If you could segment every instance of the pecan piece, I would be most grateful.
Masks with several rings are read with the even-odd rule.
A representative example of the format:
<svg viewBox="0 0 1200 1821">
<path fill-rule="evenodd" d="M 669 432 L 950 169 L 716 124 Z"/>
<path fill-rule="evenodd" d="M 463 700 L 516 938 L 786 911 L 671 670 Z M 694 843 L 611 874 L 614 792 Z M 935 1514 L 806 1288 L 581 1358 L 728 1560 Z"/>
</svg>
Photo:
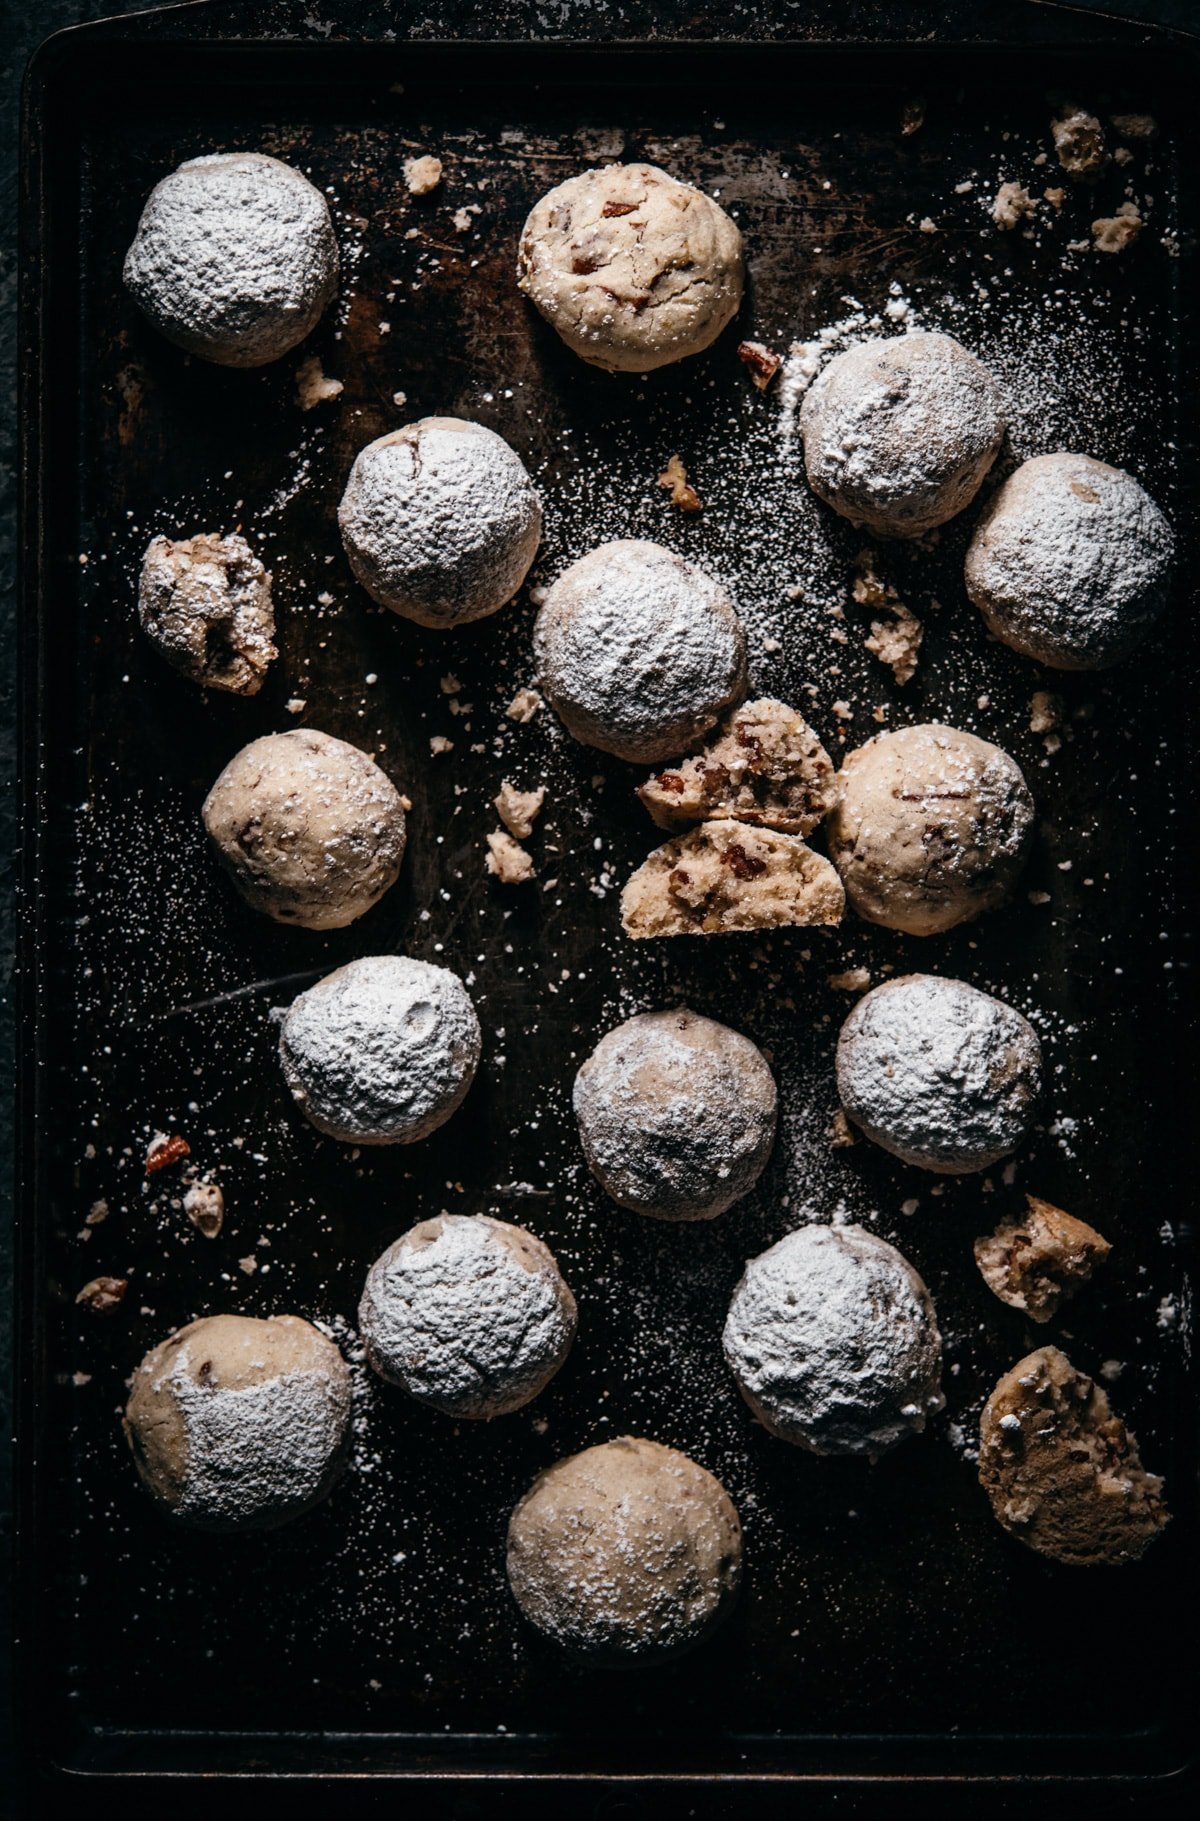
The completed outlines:
<svg viewBox="0 0 1200 1821">
<path fill-rule="evenodd" d="M 182 1136 L 158 1134 L 151 1142 L 147 1152 L 144 1169 L 147 1176 L 175 1164 L 190 1154 L 190 1146 Z"/>
<path fill-rule="evenodd" d="M 742 341 L 736 349 L 737 356 L 747 368 L 751 379 L 757 390 L 766 391 L 782 365 L 782 356 L 757 341 Z"/>
</svg>

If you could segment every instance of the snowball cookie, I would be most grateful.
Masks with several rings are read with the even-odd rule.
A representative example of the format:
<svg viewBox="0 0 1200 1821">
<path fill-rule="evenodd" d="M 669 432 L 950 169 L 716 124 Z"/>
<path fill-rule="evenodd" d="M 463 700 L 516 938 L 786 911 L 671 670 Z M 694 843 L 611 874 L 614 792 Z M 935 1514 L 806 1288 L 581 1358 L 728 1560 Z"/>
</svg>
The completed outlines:
<svg viewBox="0 0 1200 1821">
<path fill-rule="evenodd" d="M 461 979 L 450 970 L 402 954 L 360 958 L 332 972 L 296 998 L 281 1022 L 280 1057 L 287 1084 L 309 1122 L 325 1135 L 353 1144 L 413 1143 L 444 1124 L 467 1096 L 480 1058 L 481 1036 L 477 1015 Z"/>
<path fill-rule="evenodd" d="M 192 1527 L 213 1531 L 271 1529 L 307 1512 L 325 1498 L 341 1471 L 351 1409 L 350 1371 L 336 1346 L 308 1322 L 290 1315 L 259 1319 L 219 1314 L 191 1322 L 148 1353 L 134 1373 L 123 1425 L 142 1481 L 173 1516 Z"/>
<path fill-rule="evenodd" d="M 1085 456 L 1060 452 L 1028 460 L 1000 487 L 976 527 L 965 562 L 966 589 L 994 636 L 1020 654 L 1061 670 L 1096 670 L 1121 661 L 1142 640 L 1165 606 L 1174 552 L 1174 536 L 1163 513 L 1131 474 Z"/>
<path fill-rule="evenodd" d="M 1170 1518 L 1162 1496 L 1162 1479 L 1143 1468 L 1135 1439 L 1109 1405 L 1105 1392 L 1055 1347 L 1044 1347 L 1024 1357 L 999 1380 L 982 1412 L 978 1475 L 998 1521 L 1026 1546 L 1049 1558 L 1075 1566 L 1118 1565 L 1140 1558 Z"/>
<path fill-rule="evenodd" d="M 877 1457 L 925 1427 L 927 1417 L 941 1408 L 941 1339 L 929 1293 L 921 1277 L 898 1250 L 862 1227 L 809 1225 L 793 1231 L 748 1264 L 732 1299 L 723 1334 L 724 1351 L 744 1399 L 770 1433 L 818 1454 Z"/>
<path fill-rule="evenodd" d="M 960 1174 L 985 1169 L 1018 1148 L 1028 1132 L 1042 1080 L 1041 1048 L 1033 1028 L 1021 1014 L 999 1000 L 957 979 L 915 974 L 891 980 L 865 994 L 844 1022 L 836 1050 L 837 1085 L 845 1112 L 866 1136 L 904 1161 L 937 1173 Z"/>
<path fill-rule="evenodd" d="M 590 169 L 556 187 L 538 202 L 525 222 L 518 255 L 518 284 L 567 345 L 586 362 L 611 372 L 645 373 L 707 349 L 733 318 L 741 305 L 744 281 L 743 238 L 731 218 L 708 196 L 647 163 Z"/>
<path fill-rule="evenodd" d="M 628 539 L 602 544 L 566 569 L 550 587 L 535 623 L 534 646 L 543 688 L 557 714 L 575 739 L 625 760 L 652 765 L 673 756 L 714 725 L 725 709 L 744 694 L 746 683 L 745 638 L 738 615 L 721 585 L 678 555 L 652 542 Z"/>
<path fill-rule="evenodd" d="M 486 1420 L 524 1407 L 544 1389 L 566 1359 L 576 1332 L 576 1304 L 549 1249 L 529 1231 L 490 1217 L 444 1215 L 418 1223 L 386 1250 L 369 1271 L 359 1307 L 359 1325 L 367 1359 L 378 1375 L 446 1416 Z"/>
<path fill-rule="evenodd" d="M 358 581 L 376 601 L 425 627 L 444 629 L 493 614 L 511 599 L 526 577 L 541 538 L 541 501 L 521 460 L 504 439 L 483 425 L 452 417 L 426 417 L 369 443 L 355 459 L 337 515 L 349 563 Z"/>
<path fill-rule="evenodd" d="M 1034 806 L 1021 769 L 1002 749 L 966 732 L 932 723 L 881 734 L 848 756 L 839 775 L 835 804 L 829 820 L 829 852 L 855 910 L 867 921 L 916 936 L 938 934 L 1002 904 L 1010 895 L 1033 842 Z"/>
<path fill-rule="evenodd" d="M 1006 428 L 1000 391 L 988 370 L 958 342 L 942 334 L 918 332 L 887 340 L 861 342 L 828 362 L 805 396 L 799 418 L 809 482 L 815 494 L 842 516 L 880 536 L 915 537 L 947 522 L 971 503 L 1003 441 Z"/>
<path fill-rule="evenodd" d="M 240 535 L 199 534 L 187 539 L 153 538 L 143 557 L 138 599 L 140 624 L 150 643 L 171 666 L 201 686 L 246 695 L 256 695 L 277 652 L 270 575 Z"/>
<path fill-rule="evenodd" d="M 623 1208 L 667 1221 L 714 1219 L 751 1190 L 765 1167 L 775 1136 L 778 1092 L 764 1055 L 751 1040 L 717 1022 L 684 1008 L 636 1015 L 604 1036 L 577 1073 L 572 1100 L 589 1168 L 609 1196 Z"/>
<path fill-rule="evenodd" d="M 252 907 L 275 920 L 313 930 L 343 928 L 371 909 L 398 877 L 405 847 L 406 827 L 402 799 L 384 772 L 360 749 L 319 731 L 303 729 L 262 737 L 239 750 L 215 782 L 202 808 L 203 823 L 238 892 Z"/>
<path fill-rule="evenodd" d="M 559 1461 L 538 1477 L 512 1513 L 508 1530 L 507 1573 L 518 1606 L 533 1625 L 571 1652 L 595 1661 L 631 1665 L 672 1657 L 692 1647 L 726 1616 L 735 1601 L 741 1577 L 741 1527 L 736 1509 L 720 1482 L 685 1454 L 648 1440 L 623 1437 Z"/>
<path fill-rule="evenodd" d="M 212 362 L 235 368 L 254 368 L 278 359 L 310 334 L 336 292 L 339 267 L 337 245 L 325 198 L 300 172 L 274 158 L 256 153 L 219 153 L 186 161 L 154 187 L 123 265 L 125 285 L 150 322 L 173 343 Z"/>
</svg>

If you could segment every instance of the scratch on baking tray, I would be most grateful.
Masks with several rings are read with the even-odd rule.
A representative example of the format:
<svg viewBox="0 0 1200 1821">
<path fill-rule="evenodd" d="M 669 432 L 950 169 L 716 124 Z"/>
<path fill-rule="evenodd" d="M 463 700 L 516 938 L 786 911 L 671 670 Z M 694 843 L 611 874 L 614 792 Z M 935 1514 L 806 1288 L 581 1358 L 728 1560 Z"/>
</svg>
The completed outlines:
<svg viewBox="0 0 1200 1821">
<path fill-rule="evenodd" d="M 147 1025 L 155 1025 L 179 1017 L 217 1007 L 249 997 L 261 992 L 311 981 L 317 979 L 323 971 L 319 967 L 299 972 L 255 981 L 213 996 L 184 1003 L 139 1023 L 135 1028 L 143 1028 Z"/>
</svg>

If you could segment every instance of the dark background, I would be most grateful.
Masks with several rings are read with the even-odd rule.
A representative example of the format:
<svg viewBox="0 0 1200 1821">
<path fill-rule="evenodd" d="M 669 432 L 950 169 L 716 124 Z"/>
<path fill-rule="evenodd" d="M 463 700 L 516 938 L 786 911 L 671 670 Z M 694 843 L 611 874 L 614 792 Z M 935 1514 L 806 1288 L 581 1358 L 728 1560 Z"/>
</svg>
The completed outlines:
<svg viewBox="0 0 1200 1821">
<path fill-rule="evenodd" d="M 89 4 L 89 0 L 36 0 L 21 8 L 6 0 L 2 12 L 3 183 L 0 187 L 0 306 L 4 321 L 0 345 L 0 672 L 0 761 L 4 774 L 0 807 L 0 1218 L 0 1404 L 0 1545 L 7 1559 L 11 1536 L 11 1479 L 8 1441 L 11 1431 L 11 1262 L 10 1233 L 12 996 L 11 979 L 16 910 L 11 887 L 14 843 L 15 678 L 13 672 L 16 474 L 15 430 L 17 145 L 20 80 L 31 52 L 51 32 L 84 21 L 143 10 L 137 3 Z M 915 0 L 893 0 L 890 5 L 829 4 L 829 0 L 727 0 L 726 4 L 661 0 L 650 6 L 598 0 L 494 0 L 485 6 L 466 0 L 431 0 L 380 7 L 313 3 L 236 8 L 269 31 L 323 35 L 340 14 L 362 22 L 374 13 L 395 28 L 404 20 L 423 37 L 500 37 L 528 32 L 531 17 L 539 22 L 535 35 L 600 38 L 703 36 L 785 37 L 857 32 L 888 18 L 900 33 L 936 34 L 940 26 L 968 18 L 979 35 L 985 34 L 990 6 L 921 5 Z M 1200 27 L 1200 7 L 1195 0 L 1115 0 L 1109 5 L 1076 8 Z M 13 1757 L 8 1701 L 8 1610 L 3 1610 L 0 1637 L 0 1813 L 8 1813 L 4 1770 Z M 1136 1799 L 1137 1812 L 1177 1813 L 1175 1795 L 1166 1789 L 1159 1800 Z M 647 1814 L 634 1799 L 612 1801 L 603 1813 L 612 1821 Z M 496 1809 L 481 1792 L 465 1805 L 437 1811 L 465 1818 Z M 1087 1813 L 1131 1812 L 1130 1804 L 1117 1797 L 1087 1801 Z M 1028 1794 L 997 1802 L 1007 1812 L 1037 1813 Z M 916 1799 L 923 1809 L 941 1809 L 936 1793 L 925 1786 Z M 883 1812 L 882 1793 L 865 1799 L 861 1812 Z M 1041 8 L 1030 2 L 1031 36 L 1036 37 Z M 288 1792 L 289 1811 L 307 1812 L 307 1803 Z M 259 1812 L 274 1813 L 273 1801 L 259 1796 Z M 832 1812 L 850 1812 L 851 1802 L 843 1797 Z M 1073 1813 L 1064 1794 L 1054 1811 Z M 806 1792 L 804 1806 L 825 1808 Z M 386 1798 L 389 1805 L 406 1799 L 396 1792 Z M 954 1806 L 976 1799 L 957 1793 Z M 666 1812 L 656 1796 L 655 1813 Z M 571 1796 L 557 1798 L 574 1807 Z"/>
</svg>

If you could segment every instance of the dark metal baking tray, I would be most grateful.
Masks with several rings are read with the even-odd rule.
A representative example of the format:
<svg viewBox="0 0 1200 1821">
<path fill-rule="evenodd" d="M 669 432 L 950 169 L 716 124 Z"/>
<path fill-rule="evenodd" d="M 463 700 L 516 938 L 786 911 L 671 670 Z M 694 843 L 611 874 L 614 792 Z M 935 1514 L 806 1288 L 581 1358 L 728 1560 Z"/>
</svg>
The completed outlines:
<svg viewBox="0 0 1200 1821">
<path fill-rule="evenodd" d="M 20 1562 L 23 1728 L 31 1766 L 48 1779 L 174 1779 L 173 1790 L 263 1777 L 416 1779 L 425 1813 L 473 1814 L 469 1779 L 609 1801 L 671 1784 L 694 1812 L 744 1814 L 821 1786 L 1002 1785 L 1162 1789 L 1190 1762 L 1186 1610 L 1196 1561 L 1185 1272 L 1196 1181 L 1188 933 L 1193 799 L 1196 59 L 1186 38 L 1047 8 L 949 9 L 938 40 L 906 43 L 907 8 L 788 40 L 770 8 L 737 44 L 703 11 L 641 43 L 484 42 L 471 9 L 445 9 L 459 42 L 422 42 L 371 9 L 185 8 L 59 36 L 36 59 L 25 112 L 25 928 L 22 1027 Z M 617 931 L 615 888 L 652 843 L 624 769 L 502 709 L 529 676 L 530 601 L 444 640 L 373 611 L 345 572 L 332 515 L 354 449 L 407 414 L 475 415 L 508 435 L 545 484 L 548 533 L 535 580 L 605 535 L 654 535 L 718 569 L 748 612 L 757 686 L 804 702 L 836 751 L 874 731 L 871 703 L 899 722 L 940 717 L 999 739 L 1026 764 L 1042 816 L 1038 852 L 1018 902 L 986 923 L 925 945 L 865 929 L 632 948 Z M 862 649 L 863 617 L 827 615 L 860 541 L 806 504 L 797 457 L 724 339 L 702 360 L 628 386 L 581 368 L 527 310 L 510 278 L 516 234 L 531 200 L 578 165 L 646 155 L 719 190 L 748 233 L 753 285 L 742 328 L 778 345 L 905 298 L 998 363 L 1028 452 L 1066 442 L 1135 468 L 1172 512 L 1184 546 L 1171 622 L 1142 655 L 1111 676 L 1061 679 L 1069 736 L 1052 756 L 1028 730 L 1029 692 L 1048 680 L 988 641 L 960 590 L 965 521 L 888 570 L 929 616 L 922 667 L 901 692 Z M 125 1379 L 145 1348 L 192 1314 L 223 1308 L 351 1320 L 365 1266 L 406 1224 L 441 1207 L 508 1211 L 551 1241 L 581 1301 L 581 1340 L 560 1379 L 521 1416 L 458 1430 L 396 1395 L 368 1393 L 354 1468 L 321 1512 L 270 1538 L 214 1541 L 172 1533 L 138 1487 L 116 1423 Z M 685 1447 L 726 1480 L 746 1519 L 749 1586 L 736 1619 L 712 1645 L 656 1677 L 573 1669 L 520 1626 L 503 1583 L 504 1516 L 535 1471 L 559 1454 L 627 1430 Z M 998 1373 L 1041 1337 L 983 1289 L 969 1243 L 1028 1187 L 1094 1220 L 1117 1244 L 1107 1272 L 1050 1331 L 1086 1367 L 1125 1362 L 1112 1394 L 1167 1483 L 1176 1521 L 1142 1565 L 1109 1574 L 1063 1570 L 1020 1550 L 993 1523 L 965 1450 L 982 1398 Z M 809 1211 L 827 1218 L 839 1202 L 903 1246 L 930 1281 L 947 1335 L 949 1411 L 876 1468 L 807 1459 L 753 1427 L 722 1367 L 718 1327 L 742 1262 Z M 310 344 L 346 390 L 305 417 L 294 402 L 295 357 L 252 376 L 189 363 L 142 325 L 120 288 L 120 262 L 148 188 L 181 158 L 219 145 L 276 150 L 330 188 L 348 261 L 342 304 Z M 1052 1070 L 1047 1122 L 1008 1182 L 928 1184 L 868 1147 L 829 1152 L 832 1041 L 848 1003 L 826 976 L 846 966 L 940 969 L 994 987 L 1040 1017 Z M 573 1066 L 622 1011 L 683 999 L 750 1032 L 775 1055 L 788 1115 L 760 1191 L 710 1229 L 670 1231 L 607 1207 L 581 1167 L 568 1108 Z M 195 814 L 209 781 L 242 741 L 285 724 L 295 695 L 307 723 L 373 746 L 415 805 L 403 881 L 366 920 L 327 938 L 278 929 L 239 907 L 205 854 Z M 422 1147 L 351 1157 L 295 1117 L 274 1067 L 271 1007 L 342 959 L 401 946 L 469 974 L 487 1033 L 481 1077 L 455 1121 Z M 284 655 L 259 699 L 211 702 L 161 669 L 136 632 L 132 580 L 149 534 L 242 522 L 274 568 Z M 1149 228 L 1131 257 L 1065 256 L 1066 226 L 1000 240 L 984 207 L 998 175 L 1038 177 L 1052 95 L 1156 116 Z M 212 1245 L 141 1185 L 141 1149 L 154 1128 L 181 1130 L 227 1189 L 230 1224 Z M 549 784 L 538 890 L 507 895 L 481 872 L 491 797 L 504 774 Z M 100 1271 L 130 1275 L 130 1296 L 108 1324 L 75 1308 L 78 1285 Z M 445 189 L 425 206 L 403 195 L 400 162 L 425 146 L 446 158 Z M 678 449 L 706 502 L 696 519 L 674 516 L 654 477 Z M 901 111 L 920 96 L 925 125 L 903 136 Z M 97 1198 L 111 1217 L 78 1237 Z"/>
</svg>

